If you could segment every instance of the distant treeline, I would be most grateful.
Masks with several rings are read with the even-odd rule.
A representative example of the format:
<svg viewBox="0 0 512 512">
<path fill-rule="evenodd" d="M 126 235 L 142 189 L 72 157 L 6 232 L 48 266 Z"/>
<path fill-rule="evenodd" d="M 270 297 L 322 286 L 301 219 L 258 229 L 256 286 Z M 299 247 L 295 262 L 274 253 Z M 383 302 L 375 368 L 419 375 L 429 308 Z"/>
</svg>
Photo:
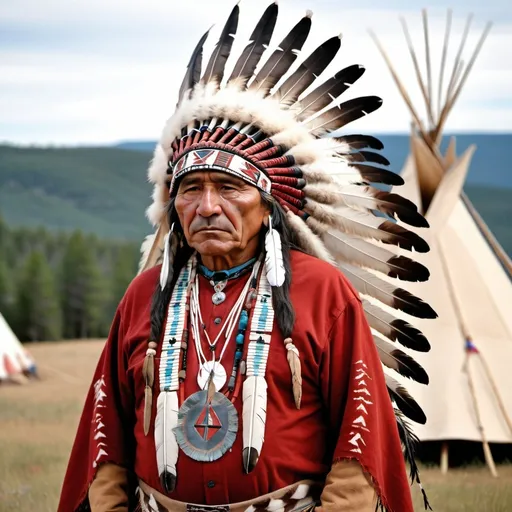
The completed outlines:
<svg viewBox="0 0 512 512">
<path fill-rule="evenodd" d="M 103 337 L 107 335 L 115 310 L 127 287 L 137 272 L 140 244 L 135 242 L 119 242 L 100 239 L 94 235 L 84 234 L 79 230 L 69 233 L 55 233 L 42 228 L 9 228 L 0 216 L 0 311 L 21 341 L 35 341 Z"/>
</svg>

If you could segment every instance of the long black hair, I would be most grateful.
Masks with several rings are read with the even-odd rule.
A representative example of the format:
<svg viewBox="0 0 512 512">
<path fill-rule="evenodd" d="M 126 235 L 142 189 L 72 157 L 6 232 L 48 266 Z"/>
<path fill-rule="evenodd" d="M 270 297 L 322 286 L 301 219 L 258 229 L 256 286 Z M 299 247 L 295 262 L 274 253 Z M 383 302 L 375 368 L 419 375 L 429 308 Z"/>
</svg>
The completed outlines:
<svg viewBox="0 0 512 512">
<path fill-rule="evenodd" d="M 295 312 L 289 296 L 292 275 L 291 270 L 290 255 L 291 249 L 297 248 L 296 238 L 287 221 L 286 214 L 280 205 L 273 199 L 271 195 L 264 192 L 260 192 L 263 205 L 267 207 L 272 216 L 272 227 L 280 233 L 282 245 L 283 262 L 286 273 L 285 281 L 281 287 L 272 287 L 272 300 L 277 323 L 284 338 L 290 337 L 295 323 Z M 174 197 L 169 202 L 167 208 L 167 217 L 170 225 L 174 224 L 174 236 L 178 236 L 178 249 L 175 257 L 171 263 L 166 287 L 162 290 L 158 281 L 152 299 L 150 318 L 150 340 L 159 343 L 164 326 L 166 311 L 171 298 L 174 285 L 181 269 L 192 255 L 193 251 L 187 243 L 174 205 Z M 263 247 L 266 231 L 262 229 L 260 236 L 260 247 Z"/>
</svg>

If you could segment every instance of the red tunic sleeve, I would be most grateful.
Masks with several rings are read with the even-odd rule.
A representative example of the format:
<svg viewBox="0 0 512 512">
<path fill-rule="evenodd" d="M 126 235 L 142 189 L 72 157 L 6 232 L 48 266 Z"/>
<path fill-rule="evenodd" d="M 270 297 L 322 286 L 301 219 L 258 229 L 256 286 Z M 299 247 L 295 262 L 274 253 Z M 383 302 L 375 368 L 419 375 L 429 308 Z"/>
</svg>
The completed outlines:
<svg viewBox="0 0 512 512">
<path fill-rule="evenodd" d="M 134 407 L 131 401 L 127 378 L 127 362 L 122 346 L 123 332 L 122 311 L 124 302 L 121 302 L 112 324 L 109 335 L 96 368 L 79 424 L 62 489 L 58 512 L 73 512 L 77 510 L 89 510 L 87 494 L 90 485 L 100 465 L 109 462 L 128 468 L 133 467 L 132 459 L 134 442 L 132 436 L 134 419 L 132 412 Z"/>
<path fill-rule="evenodd" d="M 335 320 L 329 334 L 329 341 L 324 350 L 322 365 L 322 394 L 329 413 L 330 430 L 333 434 L 333 463 L 345 459 L 356 459 L 371 477 L 381 503 L 390 512 L 413 512 L 410 490 L 393 408 L 386 387 L 382 366 L 360 300 L 355 297 L 348 301 Z"/>
</svg>

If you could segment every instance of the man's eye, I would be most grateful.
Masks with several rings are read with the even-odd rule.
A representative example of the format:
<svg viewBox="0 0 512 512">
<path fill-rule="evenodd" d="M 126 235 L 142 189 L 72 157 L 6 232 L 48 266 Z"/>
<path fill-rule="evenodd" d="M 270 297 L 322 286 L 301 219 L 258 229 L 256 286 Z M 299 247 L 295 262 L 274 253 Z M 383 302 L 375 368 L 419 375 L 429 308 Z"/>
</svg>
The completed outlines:
<svg viewBox="0 0 512 512">
<path fill-rule="evenodd" d="M 199 187 L 195 186 L 190 186 L 192 187 L 187 187 L 184 191 L 185 193 L 190 192 L 198 191 L 199 189 Z"/>
<path fill-rule="evenodd" d="M 228 185 L 223 185 L 222 188 L 222 190 L 228 191 L 232 191 L 236 190 L 236 187 Z"/>
</svg>

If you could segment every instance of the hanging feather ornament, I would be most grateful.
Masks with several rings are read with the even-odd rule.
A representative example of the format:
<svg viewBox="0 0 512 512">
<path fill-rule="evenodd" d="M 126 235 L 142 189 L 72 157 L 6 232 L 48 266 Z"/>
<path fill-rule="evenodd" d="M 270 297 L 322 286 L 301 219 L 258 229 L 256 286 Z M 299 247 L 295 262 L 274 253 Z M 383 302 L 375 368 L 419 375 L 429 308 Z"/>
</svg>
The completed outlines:
<svg viewBox="0 0 512 512">
<path fill-rule="evenodd" d="M 300 409 L 302 394 L 302 384 L 301 369 L 300 356 L 297 347 L 293 344 L 293 340 L 287 337 L 284 341 L 287 352 L 287 358 L 290 368 L 292 379 L 292 388 L 295 404 L 297 409 Z"/>
<path fill-rule="evenodd" d="M 174 229 L 174 222 L 171 227 L 169 232 L 165 235 L 164 242 L 164 251 L 163 258 L 160 275 L 160 286 L 161 290 L 164 290 L 167 284 L 170 268 L 173 263 L 174 259 L 177 249 L 178 242 L 176 237 L 173 231 Z"/>
<path fill-rule="evenodd" d="M 243 387 L 243 442 L 244 448 L 242 453 L 243 465 L 245 473 L 250 473 L 255 467 L 259 458 L 263 444 L 266 418 L 267 398 L 267 384 L 265 378 L 261 376 L 249 376 L 245 381 Z"/>
<path fill-rule="evenodd" d="M 176 482 L 176 464 L 178 456 L 178 444 L 173 429 L 178 423 L 178 413 L 179 409 L 178 394 L 176 391 L 164 391 L 159 394 L 157 402 L 157 414 L 155 424 L 155 440 L 158 471 L 162 487 L 169 493 L 174 490 Z"/>
<path fill-rule="evenodd" d="M 286 274 L 283 260 L 281 239 L 278 231 L 272 228 L 272 219 L 269 215 L 269 227 L 265 239 L 265 248 L 266 252 L 265 263 L 265 267 L 268 281 L 271 286 L 279 287 L 284 283 Z"/>
<path fill-rule="evenodd" d="M 154 357 L 156 354 L 157 343 L 151 340 L 148 344 L 148 348 L 146 354 L 143 365 L 142 374 L 145 382 L 144 413 L 143 421 L 144 427 L 144 435 L 147 436 L 150 428 L 151 416 L 153 400 L 152 395 L 152 390 L 154 382 Z"/>
</svg>

